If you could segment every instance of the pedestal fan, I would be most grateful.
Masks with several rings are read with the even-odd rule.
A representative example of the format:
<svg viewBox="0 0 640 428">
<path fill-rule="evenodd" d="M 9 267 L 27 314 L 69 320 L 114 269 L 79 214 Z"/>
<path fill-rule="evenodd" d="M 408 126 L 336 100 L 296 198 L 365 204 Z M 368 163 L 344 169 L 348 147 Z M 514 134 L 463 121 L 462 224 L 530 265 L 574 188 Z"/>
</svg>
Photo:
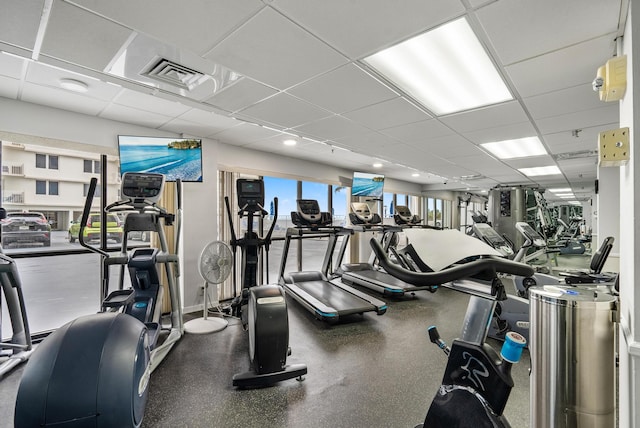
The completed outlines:
<svg viewBox="0 0 640 428">
<path fill-rule="evenodd" d="M 216 317 L 208 317 L 209 304 L 208 299 L 208 285 L 212 284 L 216 285 L 215 290 L 216 302 L 218 293 L 217 284 L 224 282 L 231 273 L 233 262 L 233 255 L 228 245 L 221 241 L 212 241 L 205 246 L 200 254 L 199 263 L 199 272 L 204 280 L 204 302 L 203 317 L 191 320 L 184 324 L 184 328 L 187 333 L 200 334 L 212 333 L 223 329 L 229 324 L 224 318 Z"/>
</svg>

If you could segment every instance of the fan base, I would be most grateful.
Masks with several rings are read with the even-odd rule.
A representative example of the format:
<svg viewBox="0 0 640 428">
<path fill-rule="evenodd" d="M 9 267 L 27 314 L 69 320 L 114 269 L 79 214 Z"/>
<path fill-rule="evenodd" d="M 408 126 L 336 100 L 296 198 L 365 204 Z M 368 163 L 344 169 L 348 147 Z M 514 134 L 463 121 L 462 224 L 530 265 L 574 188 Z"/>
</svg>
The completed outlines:
<svg viewBox="0 0 640 428">
<path fill-rule="evenodd" d="M 212 317 L 214 318 L 198 318 L 188 321 L 184 323 L 184 328 L 185 332 L 192 334 L 207 334 L 217 332 L 223 330 L 228 325 L 228 321 L 222 318 Z"/>
</svg>

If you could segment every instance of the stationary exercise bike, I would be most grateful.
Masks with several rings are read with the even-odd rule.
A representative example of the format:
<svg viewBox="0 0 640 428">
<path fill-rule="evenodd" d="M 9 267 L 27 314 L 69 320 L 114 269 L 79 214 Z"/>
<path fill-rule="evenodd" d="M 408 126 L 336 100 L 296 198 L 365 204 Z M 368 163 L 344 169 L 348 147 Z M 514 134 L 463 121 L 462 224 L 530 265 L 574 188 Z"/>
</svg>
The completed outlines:
<svg viewBox="0 0 640 428">
<path fill-rule="evenodd" d="M 241 248 L 241 279 L 242 283 L 241 294 L 232 301 L 232 314 L 240 318 L 243 326 L 249 332 L 249 349 L 251 370 L 233 376 L 233 385 L 242 388 L 268 386 L 286 379 L 295 378 L 302 380 L 308 369 L 305 364 L 286 365 L 286 358 L 290 355 L 288 317 L 285 293 L 280 285 L 258 285 L 258 268 L 262 252 L 268 257 L 268 251 L 277 218 L 277 198 L 274 199 L 274 214 L 272 223 L 265 237 L 260 236 L 253 230 L 255 217 L 262 219 L 268 214 L 264 207 L 264 180 L 237 179 L 238 216 L 247 218 L 247 229 L 242 238 L 237 238 L 233 224 L 229 198 L 224 197 L 231 231 L 231 245 L 234 256 L 234 279 L 235 281 L 236 249 Z"/>
<path fill-rule="evenodd" d="M 124 199 L 106 207 L 105 212 L 128 211 L 124 227 L 125 234 L 121 252 L 113 254 L 87 244 L 84 240 L 84 230 L 90 213 L 97 182 L 95 178 L 91 180 L 83 212 L 79 234 L 80 243 L 102 257 L 101 312 L 79 318 L 64 325 L 51 334 L 37 347 L 24 371 L 17 394 L 14 423 L 16 427 L 52 426 L 59 427 L 137 427 L 141 425 L 148 394 L 148 385 L 150 375 L 181 337 L 183 332 L 181 304 L 177 285 L 178 263 L 177 249 L 169 251 L 162 225 L 172 224 L 176 217 L 157 205 L 164 186 L 164 176 L 160 174 L 142 173 L 125 173 L 122 178 L 121 193 Z M 126 246 L 127 234 L 132 231 L 157 231 L 160 248 L 139 248 L 129 252 Z M 171 306 L 170 327 L 163 327 L 161 320 L 162 289 L 156 265 L 164 265 Z M 122 266 L 120 287 L 109 294 L 109 266 Z M 125 290 L 121 280 L 126 267 L 130 275 L 131 288 Z M 176 242 L 179 242 L 180 218 L 178 209 L 177 235 Z M 180 203 L 180 186 L 178 182 L 178 206 Z"/>
<path fill-rule="evenodd" d="M 463 324 L 461 337 L 453 341 L 450 347 L 445 344 L 434 325 L 428 329 L 430 340 L 447 354 L 448 360 L 442 383 L 431 404 L 423 424 L 424 428 L 497 428 L 511 427 L 503 414 L 509 396 L 514 383 L 510 373 L 512 364 L 518 362 L 526 341 L 519 333 L 507 332 L 503 347 L 499 355 L 486 341 L 488 327 L 497 302 L 506 299 L 506 293 L 498 274 L 503 273 L 525 276 L 533 275 L 533 268 L 527 265 L 496 257 L 480 257 L 464 263 L 456 264 L 435 272 L 418 272 L 410 270 L 392 262 L 378 241 L 373 238 L 370 243 L 379 260 L 380 265 L 390 274 L 406 282 L 418 285 L 430 285 L 443 284 L 447 287 L 471 295 Z M 458 237 L 448 233 L 446 238 L 432 244 L 440 251 L 454 251 L 475 239 L 459 232 Z M 444 231 L 425 230 L 432 237 Z M 466 253 L 464 260 L 469 260 Z"/>
</svg>

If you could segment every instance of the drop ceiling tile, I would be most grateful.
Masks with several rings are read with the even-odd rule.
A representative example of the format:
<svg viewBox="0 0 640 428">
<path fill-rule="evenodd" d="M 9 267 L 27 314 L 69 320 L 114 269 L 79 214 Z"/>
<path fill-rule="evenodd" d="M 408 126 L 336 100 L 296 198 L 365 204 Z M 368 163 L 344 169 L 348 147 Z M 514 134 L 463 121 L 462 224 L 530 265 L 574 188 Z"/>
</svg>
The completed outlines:
<svg viewBox="0 0 640 428">
<path fill-rule="evenodd" d="M 398 144 L 396 141 L 387 136 L 374 132 L 369 132 L 369 133 L 340 138 L 333 140 L 340 146 L 356 150 L 364 150 L 372 156 L 378 156 L 376 152 L 379 147 Z"/>
<path fill-rule="evenodd" d="M 512 101 L 504 103 L 455 114 L 438 118 L 445 124 L 460 133 L 498 127 L 504 125 L 526 122 L 528 119 L 523 109 L 517 101 Z"/>
<path fill-rule="evenodd" d="M 218 0 L 214 2 L 207 0 L 191 0 L 187 3 L 179 2 L 164 2 L 160 4 L 154 0 L 138 0 L 134 2 L 127 0 L 73 0 L 78 4 L 102 15 L 108 16 L 126 26 L 201 55 L 205 53 L 212 45 L 241 24 L 263 7 L 264 3 L 258 0 Z"/>
<path fill-rule="evenodd" d="M 103 71 L 131 34 L 131 30 L 127 28 L 65 2 L 54 2 L 47 28 L 46 36 L 43 41 L 41 53 L 48 56 L 96 70 Z"/>
<path fill-rule="evenodd" d="M 171 120 L 171 117 L 145 111 L 115 104 L 110 104 L 98 115 L 101 117 L 122 122 L 135 124 L 152 128 L 158 128 Z"/>
<path fill-rule="evenodd" d="M 595 78 L 598 67 L 602 66 L 611 57 L 615 47 L 613 34 L 586 41 L 569 47 L 504 67 L 519 93 L 522 97 L 529 97 L 592 82 Z"/>
<path fill-rule="evenodd" d="M 301 84 L 286 91 L 295 96 L 339 114 L 397 97 L 399 95 L 354 64 L 349 64 Z"/>
<path fill-rule="evenodd" d="M 15 79 L 22 79 L 22 70 L 26 60 L 10 55 L 0 53 L 0 76 L 9 77 Z"/>
<path fill-rule="evenodd" d="M 248 107 L 256 103 L 277 93 L 277 90 L 245 77 L 236 83 L 220 92 L 210 98 L 204 101 L 229 112 L 235 112 Z"/>
<path fill-rule="evenodd" d="M 49 66 L 44 64 L 31 62 L 29 64 L 25 80 L 31 83 L 42 86 L 48 86 L 55 89 L 60 89 L 60 81 L 65 78 L 78 80 L 87 84 L 88 90 L 84 96 L 98 99 L 104 101 L 110 101 L 121 91 L 120 87 L 83 75 L 66 71 L 58 68 Z"/>
<path fill-rule="evenodd" d="M 462 133 L 463 136 L 476 144 L 480 144 L 490 142 L 502 141 L 512 139 L 523 138 L 537 135 L 537 132 L 532 123 L 527 121 L 528 122 L 519 123 L 476 131 Z"/>
<path fill-rule="evenodd" d="M 179 134 L 184 134 L 190 136 L 194 136 L 209 137 L 221 131 L 221 129 L 216 128 L 208 124 L 204 124 L 187 121 L 179 118 L 174 118 L 159 127 L 159 129 Z"/>
<path fill-rule="evenodd" d="M 284 89 L 346 63 L 347 59 L 291 21 L 272 9 L 265 8 L 208 52 L 204 57 L 223 65 L 241 74 L 279 89 Z"/>
<path fill-rule="evenodd" d="M 598 94 L 594 92 L 590 83 L 573 87 L 523 99 L 525 105 L 534 119 L 537 119 L 556 116 L 577 111 L 586 110 L 601 107 L 605 105 L 599 98 Z"/>
<path fill-rule="evenodd" d="M 36 85 L 29 83 L 24 83 L 21 98 L 22 101 L 43 105 L 90 115 L 96 115 L 109 105 L 107 102 L 84 95 L 61 89 L 52 88 L 45 86 Z"/>
<path fill-rule="evenodd" d="M 236 145 L 244 145 L 261 140 L 273 137 L 277 135 L 282 135 L 279 132 L 255 125 L 247 124 L 241 124 L 233 128 L 229 128 L 213 135 L 213 138 L 224 143 Z"/>
<path fill-rule="evenodd" d="M 20 81 L 18 80 L 3 76 L 0 76 L 0 97 L 3 97 L 13 99 L 17 99 L 18 94 L 20 86 Z"/>
<path fill-rule="evenodd" d="M 465 11 L 461 1 L 453 0 L 431 0 L 427 2 L 420 0 L 404 0 L 400 8 L 397 3 L 384 0 L 352 1 L 328 0 L 320 2 L 302 2 L 298 0 L 275 0 L 271 3 L 286 15 L 308 29 L 314 34 L 332 45 L 352 58 L 358 58 L 394 44 L 408 37 L 422 32 L 427 29 L 456 17 Z"/>
<path fill-rule="evenodd" d="M 431 117 L 419 109 L 402 97 L 399 97 L 394 99 L 386 101 L 344 114 L 342 115 L 374 130 L 381 130 L 414 122 L 420 122 Z"/>
<path fill-rule="evenodd" d="M 580 151 L 589 150 L 596 150 L 598 147 L 598 136 L 600 132 L 618 128 L 618 123 L 614 123 L 593 127 L 584 128 L 579 131 L 577 138 L 570 131 L 566 131 L 542 135 L 544 140 L 550 149 L 552 154 Z"/>
<path fill-rule="evenodd" d="M 331 113 L 327 111 L 298 99 L 285 93 L 280 93 L 243 110 L 236 116 L 250 119 L 254 118 L 260 121 L 269 123 L 287 128 L 291 128 L 315 121 L 331 115 Z"/>
<path fill-rule="evenodd" d="M 384 129 L 379 131 L 382 133 L 405 143 L 421 143 L 427 141 L 431 138 L 435 138 L 443 136 L 450 135 L 454 133 L 451 129 L 435 119 L 430 119 L 389 128 Z"/>
<path fill-rule="evenodd" d="M 308 124 L 293 128 L 294 131 L 300 131 L 308 135 L 324 140 L 340 138 L 361 134 L 369 133 L 372 131 L 357 123 L 338 115 L 334 115 Z"/>
<path fill-rule="evenodd" d="M 2 13 L 0 13 L 0 40 L 10 44 L 31 50 L 33 51 L 44 5 L 44 0 L 34 0 L 30 1 L 18 0 L 2 0 Z"/>
<path fill-rule="evenodd" d="M 620 12 L 620 0 L 570 0 L 559 2 L 552 0 L 539 0 L 531 2 L 498 1 L 477 11 L 477 16 L 503 64 L 510 64 L 547 53 L 616 31 Z M 589 22 L 596 23 L 598 25 L 584 25 Z"/>
<path fill-rule="evenodd" d="M 192 122 L 203 124 L 209 124 L 214 127 L 224 129 L 235 127 L 243 123 L 243 122 L 230 117 L 203 110 L 197 108 L 193 108 L 179 116 L 181 117 L 179 118 Z"/>
<path fill-rule="evenodd" d="M 456 134 L 452 135 L 430 139 L 426 142 L 412 143 L 410 144 L 417 149 L 446 159 L 457 156 L 465 156 L 477 153 L 477 147 L 462 137 Z"/>
<path fill-rule="evenodd" d="M 615 123 L 619 118 L 619 108 L 618 103 L 612 103 L 598 108 L 565 114 L 537 120 L 538 127 L 543 134 L 547 134 L 570 130 L 578 129 L 611 123 Z"/>
<path fill-rule="evenodd" d="M 544 166 L 557 165 L 553 158 L 549 155 L 543 155 L 541 156 L 537 156 L 524 158 L 510 159 L 504 159 L 503 162 L 509 166 L 515 169 L 534 167 L 540 167 Z"/>
<path fill-rule="evenodd" d="M 192 108 L 176 101 L 167 100 L 153 95 L 125 89 L 123 89 L 113 101 L 118 104 L 168 116 L 179 116 L 190 110 Z"/>
</svg>

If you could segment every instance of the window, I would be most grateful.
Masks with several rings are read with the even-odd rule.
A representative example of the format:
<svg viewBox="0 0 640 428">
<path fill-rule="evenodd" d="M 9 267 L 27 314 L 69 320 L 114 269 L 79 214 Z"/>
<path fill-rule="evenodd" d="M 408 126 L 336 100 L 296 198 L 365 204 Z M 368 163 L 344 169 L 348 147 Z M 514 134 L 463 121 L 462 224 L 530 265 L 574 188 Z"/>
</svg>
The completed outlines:
<svg viewBox="0 0 640 428">
<path fill-rule="evenodd" d="M 49 195 L 58 195 L 58 184 L 60 184 L 56 181 L 50 181 L 49 184 Z"/>
<path fill-rule="evenodd" d="M 41 195 L 45 195 L 46 193 L 46 181 L 38 180 L 36 180 L 36 194 Z"/>
<path fill-rule="evenodd" d="M 49 155 L 49 169 L 53 169 L 57 170 L 58 168 L 58 156 L 56 155 Z"/>
<path fill-rule="evenodd" d="M 85 159 L 83 162 L 83 172 L 88 173 L 94 173 L 99 174 L 101 171 L 100 165 L 100 161 L 95 160 L 91 160 Z"/>
<path fill-rule="evenodd" d="M 99 186 L 97 186 L 95 190 L 94 197 L 94 198 L 98 198 L 101 197 L 101 187 Z M 83 185 L 83 197 L 86 197 L 88 193 L 89 185 L 90 184 L 86 183 L 84 184 Z M 118 189 L 118 197 L 120 197 L 120 189 Z"/>
<path fill-rule="evenodd" d="M 42 154 L 36 154 L 36 168 L 46 168 L 46 155 Z"/>
</svg>

